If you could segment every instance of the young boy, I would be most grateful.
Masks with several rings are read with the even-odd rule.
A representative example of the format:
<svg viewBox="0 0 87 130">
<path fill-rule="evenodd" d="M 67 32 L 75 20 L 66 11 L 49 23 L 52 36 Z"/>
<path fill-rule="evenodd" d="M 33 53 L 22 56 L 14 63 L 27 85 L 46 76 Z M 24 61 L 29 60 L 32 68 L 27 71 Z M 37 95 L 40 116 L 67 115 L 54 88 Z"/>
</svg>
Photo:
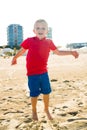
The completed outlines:
<svg viewBox="0 0 87 130">
<path fill-rule="evenodd" d="M 46 38 L 46 36 L 48 32 L 48 25 L 46 21 L 42 19 L 40 19 L 35 22 L 33 32 L 34 32 L 36 36 L 35 37 L 31 37 L 24 40 L 21 44 L 21 48 L 17 54 L 13 57 L 12 61 L 12 65 L 16 64 L 17 62 L 17 58 L 25 53 L 26 50 L 28 50 L 28 52 L 26 58 L 26 64 L 28 80 L 28 85 L 30 90 L 30 94 L 32 107 L 32 116 L 33 120 L 38 120 L 37 112 L 36 108 L 38 95 L 39 96 L 42 92 L 43 96 L 44 106 L 44 110 L 47 115 L 48 119 L 51 120 L 53 119 L 49 111 L 49 95 L 51 92 L 51 88 L 49 79 L 48 74 L 47 67 L 47 63 L 49 55 L 50 50 L 52 50 L 55 54 L 60 55 L 71 55 L 75 57 L 76 58 L 78 57 L 78 53 L 75 51 L 59 51 L 55 45 L 54 44 L 52 40 Z"/>
</svg>

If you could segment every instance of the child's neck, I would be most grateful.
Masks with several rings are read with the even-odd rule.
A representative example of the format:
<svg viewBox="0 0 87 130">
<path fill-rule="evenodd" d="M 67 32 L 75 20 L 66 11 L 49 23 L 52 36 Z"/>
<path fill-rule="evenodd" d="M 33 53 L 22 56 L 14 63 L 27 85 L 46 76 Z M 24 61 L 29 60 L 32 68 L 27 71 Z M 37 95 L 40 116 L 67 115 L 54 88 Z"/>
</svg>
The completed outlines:
<svg viewBox="0 0 87 130">
<path fill-rule="evenodd" d="M 35 36 L 40 40 L 42 40 L 46 38 L 45 36 L 42 38 Z"/>
</svg>

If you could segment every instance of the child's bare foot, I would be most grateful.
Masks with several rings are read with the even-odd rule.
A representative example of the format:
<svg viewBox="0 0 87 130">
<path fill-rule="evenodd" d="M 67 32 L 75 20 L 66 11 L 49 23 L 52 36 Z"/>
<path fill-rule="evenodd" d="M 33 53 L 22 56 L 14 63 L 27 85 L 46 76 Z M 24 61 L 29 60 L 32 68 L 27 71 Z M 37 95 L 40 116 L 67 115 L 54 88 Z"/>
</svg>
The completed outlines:
<svg viewBox="0 0 87 130">
<path fill-rule="evenodd" d="M 49 120 L 53 120 L 53 118 L 48 110 L 45 110 L 45 114 L 46 113 Z"/>
<path fill-rule="evenodd" d="M 32 117 L 34 121 L 38 121 L 38 117 L 36 112 L 35 114 L 33 111 Z"/>
</svg>

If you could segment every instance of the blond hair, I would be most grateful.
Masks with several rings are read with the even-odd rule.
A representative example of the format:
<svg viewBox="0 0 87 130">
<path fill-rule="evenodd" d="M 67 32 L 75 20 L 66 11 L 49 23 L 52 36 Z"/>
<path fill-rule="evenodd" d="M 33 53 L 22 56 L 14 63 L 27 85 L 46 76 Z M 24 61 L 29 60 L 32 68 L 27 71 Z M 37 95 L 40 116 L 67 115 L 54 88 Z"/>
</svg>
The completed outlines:
<svg viewBox="0 0 87 130">
<path fill-rule="evenodd" d="M 36 24 L 37 23 L 45 23 L 48 29 L 48 23 L 43 19 L 40 19 L 36 20 L 36 21 L 34 25 L 34 29 Z"/>
</svg>

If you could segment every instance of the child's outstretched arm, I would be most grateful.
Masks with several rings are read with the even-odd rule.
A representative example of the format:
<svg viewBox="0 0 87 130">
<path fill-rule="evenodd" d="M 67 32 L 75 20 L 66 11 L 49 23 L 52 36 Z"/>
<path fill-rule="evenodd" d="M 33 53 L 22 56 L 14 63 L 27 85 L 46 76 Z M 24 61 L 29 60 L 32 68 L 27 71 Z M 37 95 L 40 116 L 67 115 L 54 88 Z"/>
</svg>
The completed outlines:
<svg viewBox="0 0 87 130">
<path fill-rule="evenodd" d="M 24 54 L 26 50 L 27 49 L 21 48 L 18 52 L 13 58 L 11 64 L 12 65 L 18 64 L 17 63 L 17 58 Z"/>
<path fill-rule="evenodd" d="M 79 55 L 77 51 L 62 51 L 57 49 L 53 51 L 54 53 L 55 54 L 64 56 L 65 55 L 71 55 L 75 57 L 76 58 L 78 58 Z"/>
</svg>

